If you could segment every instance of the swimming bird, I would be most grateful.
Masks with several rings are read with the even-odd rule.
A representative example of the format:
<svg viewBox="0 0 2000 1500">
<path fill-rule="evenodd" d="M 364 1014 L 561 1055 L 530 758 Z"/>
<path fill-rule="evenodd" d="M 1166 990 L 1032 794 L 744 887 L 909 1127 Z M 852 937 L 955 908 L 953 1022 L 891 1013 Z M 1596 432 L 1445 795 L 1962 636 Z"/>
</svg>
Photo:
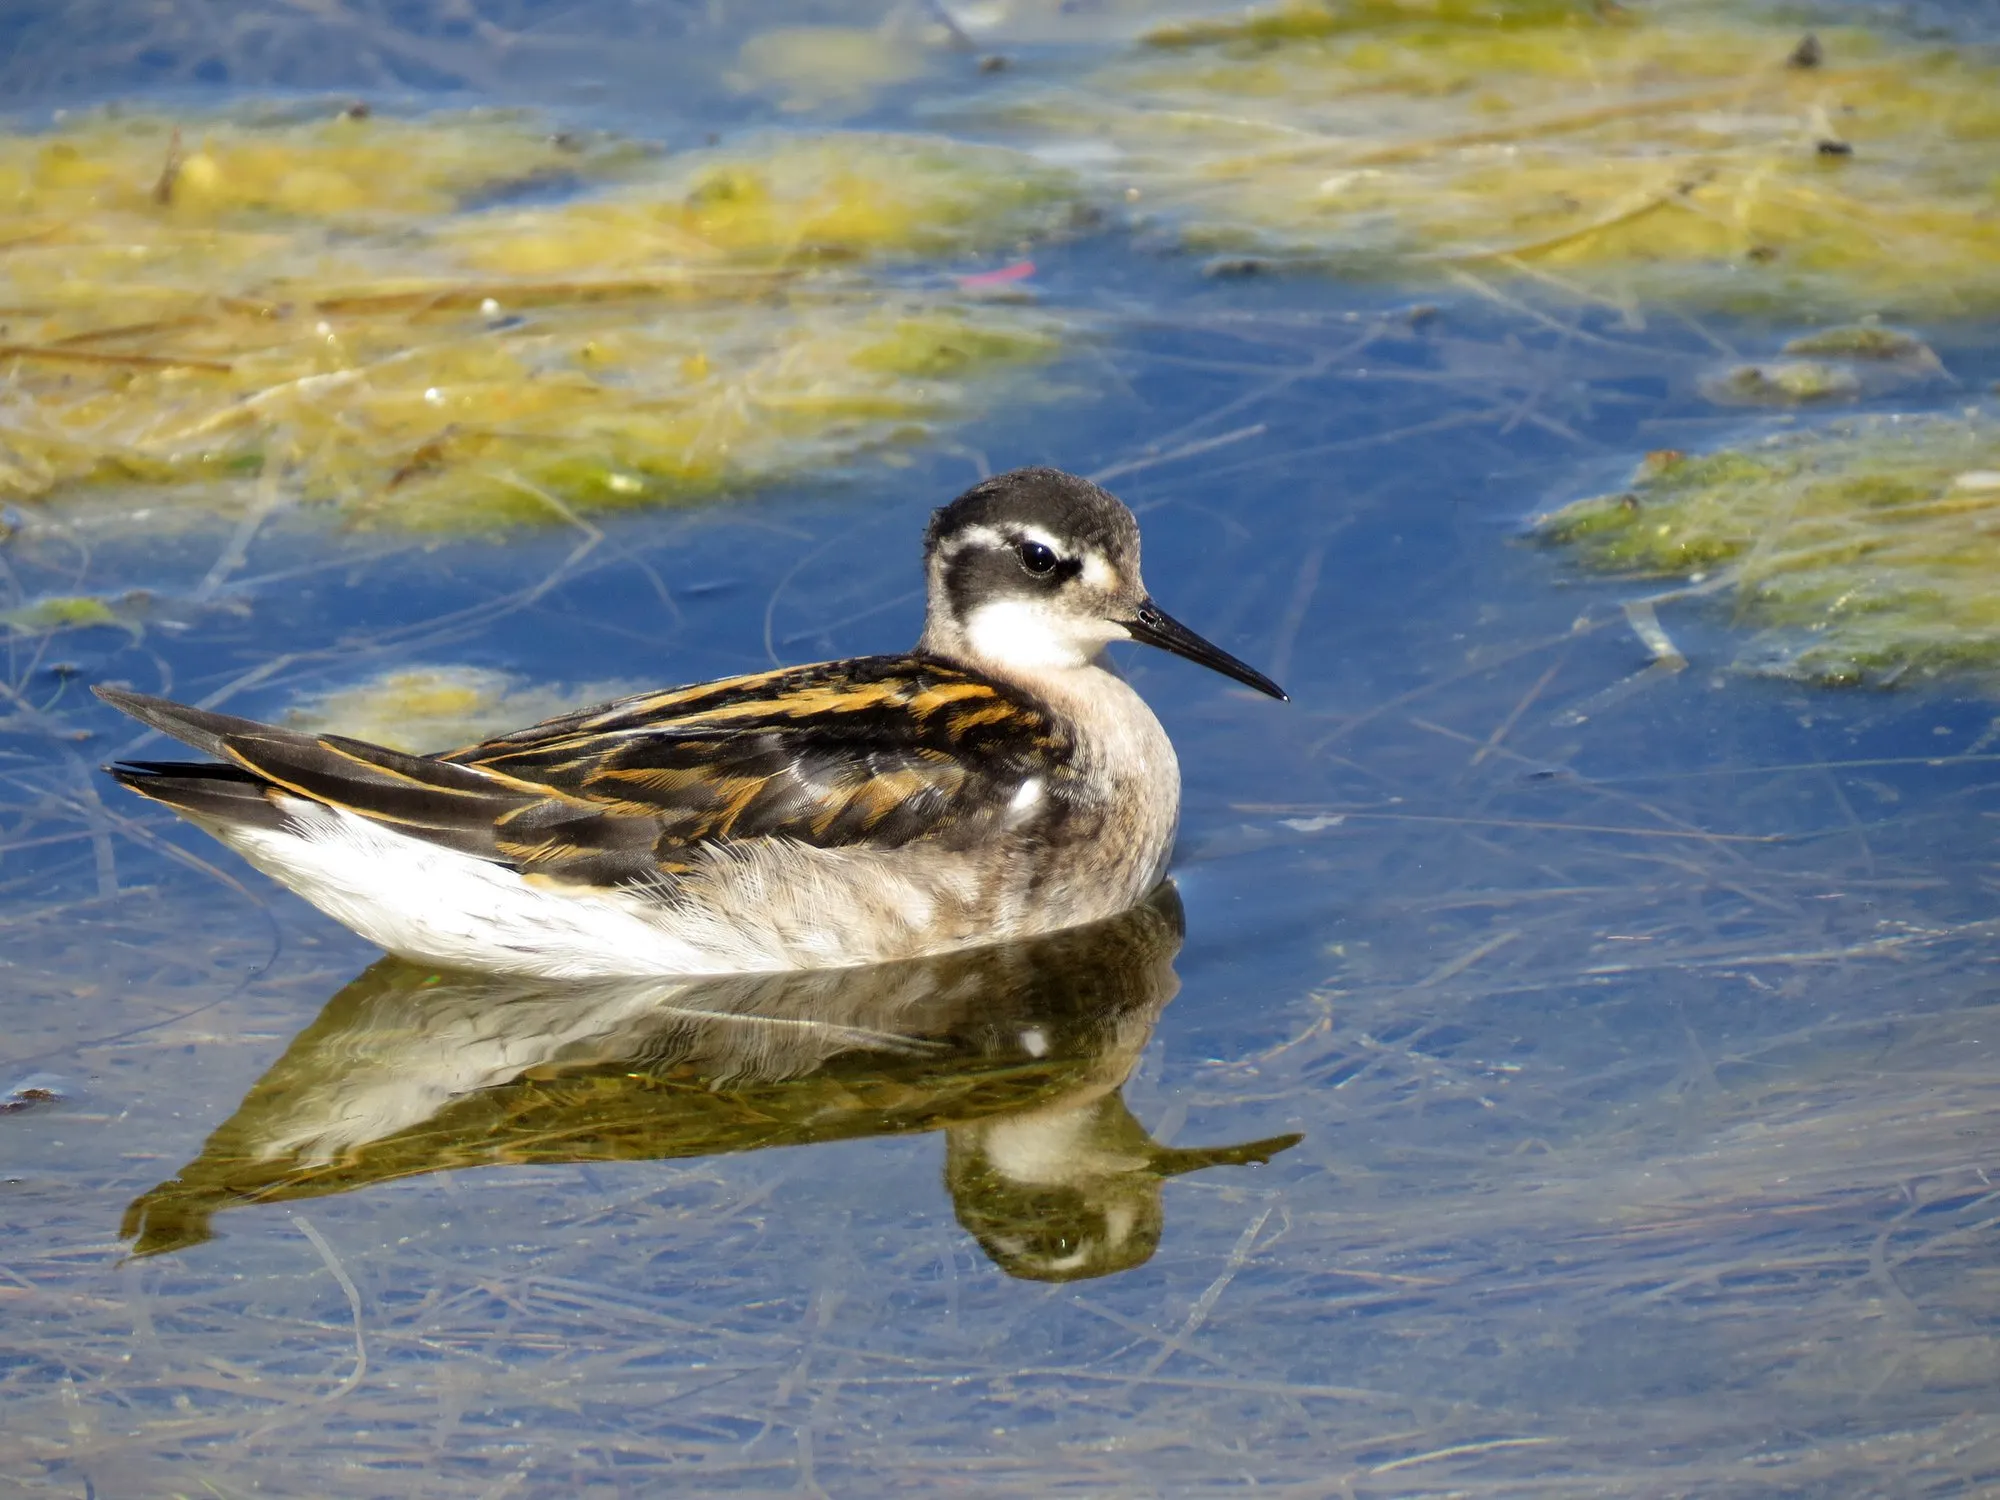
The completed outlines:
<svg viewBox="0 0 2000 1500">
<path fill-rule="evenodd" d="M 1052 468 L 1025 468 L 986 479 L 934 513 L 925 536 L 927 619 L 915 650 L 768 671 L 617 700 L 440 755 L 413 755 L 333 734 L 311 735 L 101 685 L 97 695 L 135 718 L 216 758 L 212 763 L 130 761 L 108 768 L 123 785 L 171 808 L 380 948 L 431 965 L 558 978 L 736 973 L 873 964 L 1068 928 L 1125 911 L 1162 880 L 1179 816 L 1179 769 L 1172 745 L 1151 710 L 1102 655 L 1112 641 L 1136 640 L 1180 655 L 1281 700 L 1278 685 L 1165 614 L 1141 581 L 1139 525 L 1125 505 L 1093 483 Z"/>
</svg>

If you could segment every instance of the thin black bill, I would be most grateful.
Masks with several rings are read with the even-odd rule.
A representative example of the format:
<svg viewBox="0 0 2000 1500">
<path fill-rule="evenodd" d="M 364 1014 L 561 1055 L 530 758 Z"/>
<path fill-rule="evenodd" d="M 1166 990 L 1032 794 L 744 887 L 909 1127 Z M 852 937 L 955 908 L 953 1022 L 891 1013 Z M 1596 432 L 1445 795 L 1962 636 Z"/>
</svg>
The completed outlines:
<svg viewBox="0 0 2000 1500">
<path fill-rule="evenodd" d="M 1132 639 L 1160 648 L 1205 666 L 1282 701 L 1288 701 L 1288 695 L 1271 679 L 1207 641 L 1168 615 L 1149 599 L 1141 605 L 1134 618 L 1123 622 Z"/>
</svg>

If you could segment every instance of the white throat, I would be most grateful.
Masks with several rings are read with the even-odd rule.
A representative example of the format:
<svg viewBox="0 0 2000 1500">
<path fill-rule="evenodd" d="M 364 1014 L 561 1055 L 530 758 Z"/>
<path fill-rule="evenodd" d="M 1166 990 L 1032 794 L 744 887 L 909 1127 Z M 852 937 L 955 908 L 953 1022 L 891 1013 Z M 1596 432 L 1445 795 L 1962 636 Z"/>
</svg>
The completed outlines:
<svg viewBox="0 0 2000 1500">
<path fill-rule="evenodd" d="M 971 611 L 960 629 L 959 652 L 979 666 L 1000 676 L 1038 675 L 1095 666 L 1103 649 L 1111 640 L 1126 638 L 1123 629 L 1109 621 L 1079 618 L 1032 599 L 1010 599 L 988 602 Z"/>
</svg>

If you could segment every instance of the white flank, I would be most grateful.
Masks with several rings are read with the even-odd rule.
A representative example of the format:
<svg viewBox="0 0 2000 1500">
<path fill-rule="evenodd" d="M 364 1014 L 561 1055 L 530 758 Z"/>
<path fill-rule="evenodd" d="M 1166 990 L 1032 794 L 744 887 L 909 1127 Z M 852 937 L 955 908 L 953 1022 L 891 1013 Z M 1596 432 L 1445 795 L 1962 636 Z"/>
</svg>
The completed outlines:
<svg viewBox="0 0 2000 1500">
<path fill-rule="evenodd" d="M 713 954 L 680 938 L 636 909 L 629 897 L 534 884 L 505 867 L 395 832 L 358 815 L 303 799 L 287 798 L 280 803 L 292 827 L 283 831 L 236 826 L 217 829 L 218 836 L 254 864 L 360 935 L 394 953 L 448 967 L 500 969 L 563 978 L 609 975 L 710 973 L 772 966 L 747 962 L 718 967 Z"/>
<path fill-rule="evenodd" d="M 288 828 L 214 827 L 216 837 L 326 913 L 390 952 L 440 966 L 564 979 L 724 975 L 869 964 L 988 941 L 1007 932 L 935 930 L 941 897 L 963 906 L 975 887 L 977 873 L 964 858 L 907 850 L 824 850 L 776 839 L 717 850 L 696 891 L 679 900 L 662 890 L 600 890 L 523 876 L 507 867 L 413 838 L 345 810 L 297 798 L 283 798 Z"/>
</svg>

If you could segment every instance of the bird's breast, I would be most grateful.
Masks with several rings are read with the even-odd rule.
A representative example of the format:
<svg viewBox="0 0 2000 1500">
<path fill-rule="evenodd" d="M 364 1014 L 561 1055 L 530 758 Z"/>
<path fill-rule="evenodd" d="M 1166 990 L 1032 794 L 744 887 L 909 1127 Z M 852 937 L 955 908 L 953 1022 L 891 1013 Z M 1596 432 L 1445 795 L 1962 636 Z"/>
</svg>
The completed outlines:
<svg viewBox="0 0 2000 1500">
<path fill-rule="evenodd" d="M 1180 791 L 1178 763 L 1171 741 L 1148 705 L 1128 684 L 1108 671 L 1092 668 L 1088 680 L 1065 694 L 1048 693 L 1069 723 L 1074 746 L 1073 814 L 1066 829 L 1056 832 L 1057 857 L 1075 883 L 1088 884 L 1107 913 L 1124 909 L 1148 892 L 1163 875 L 1177 827 Z"/>
</svg>

